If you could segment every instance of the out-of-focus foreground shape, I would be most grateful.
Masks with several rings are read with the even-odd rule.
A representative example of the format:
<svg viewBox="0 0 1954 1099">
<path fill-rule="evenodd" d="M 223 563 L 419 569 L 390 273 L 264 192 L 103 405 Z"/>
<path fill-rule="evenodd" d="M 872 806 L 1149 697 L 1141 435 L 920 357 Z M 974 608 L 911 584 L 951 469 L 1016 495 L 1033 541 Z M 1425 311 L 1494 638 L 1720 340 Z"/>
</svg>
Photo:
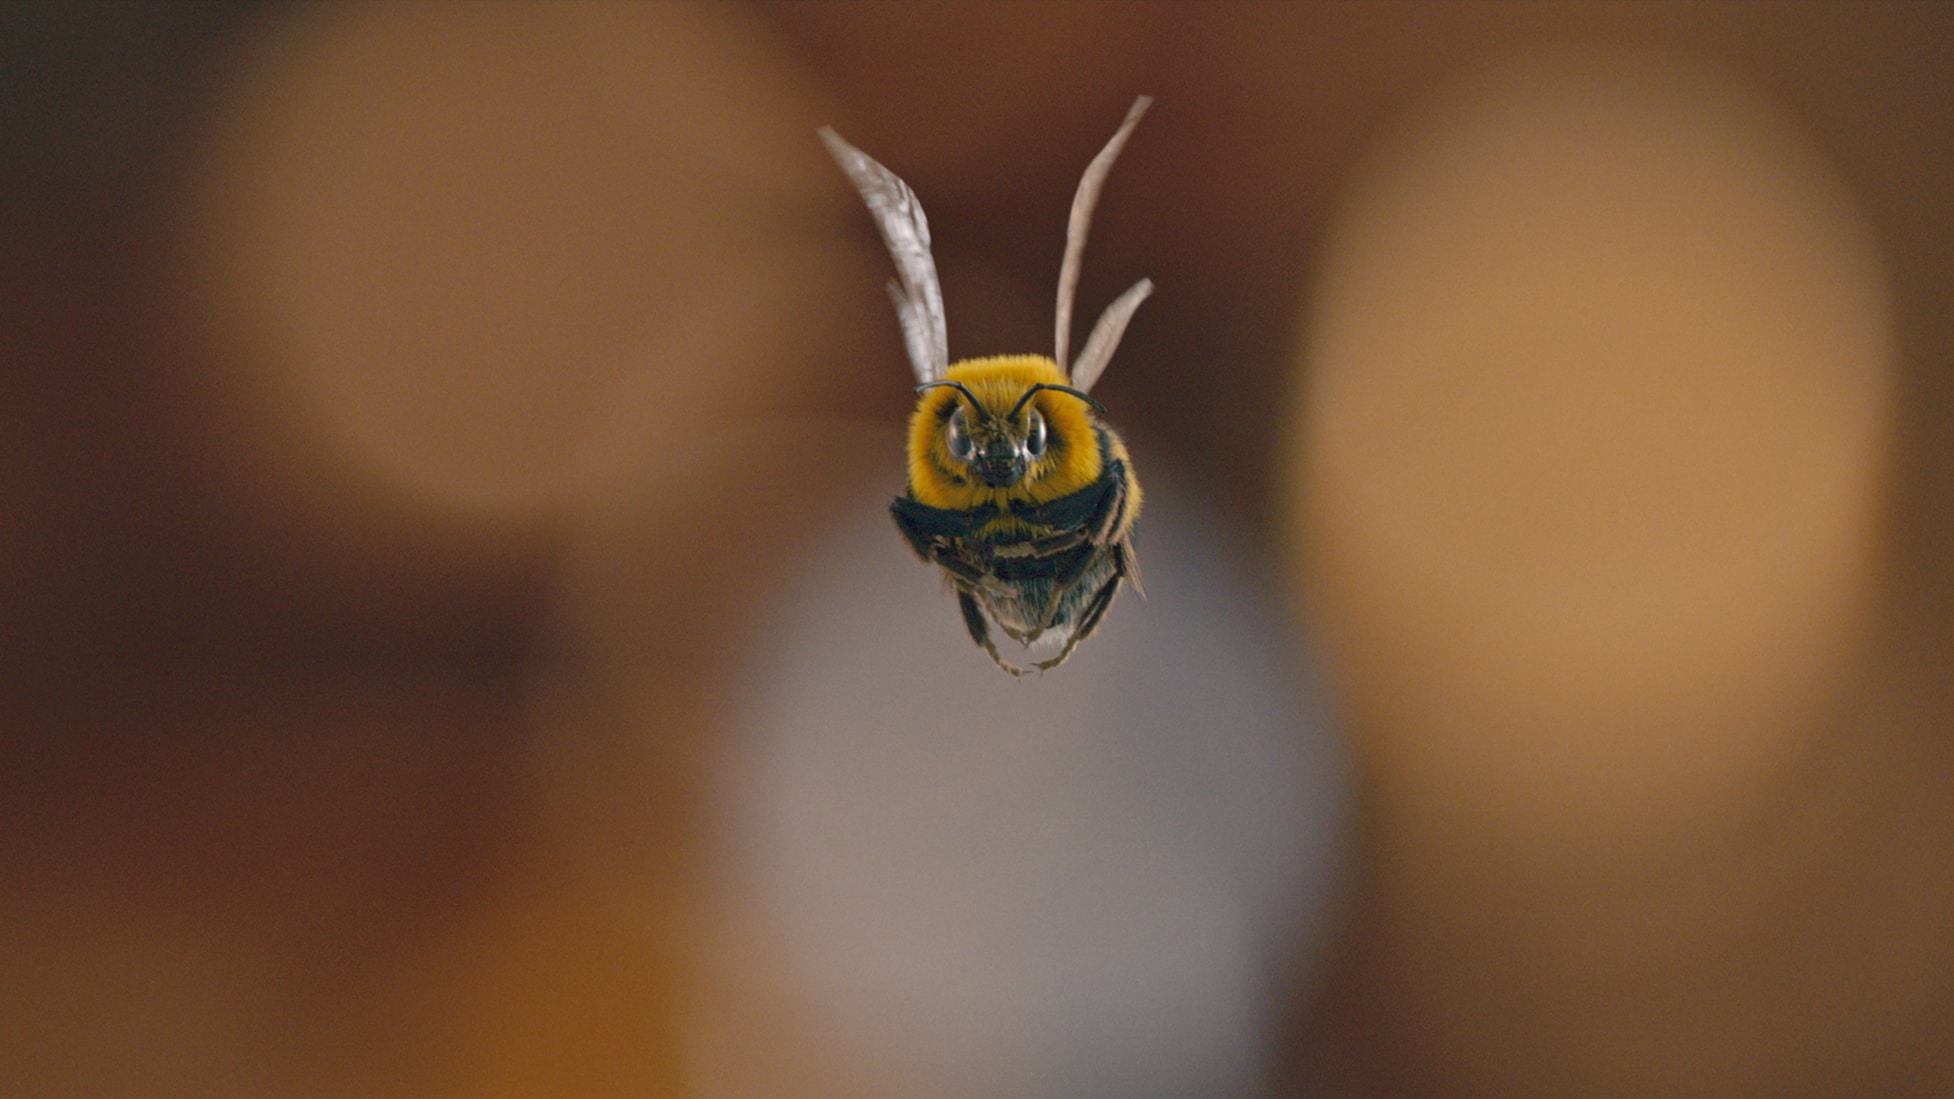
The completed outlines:
<svg viewBox="0 0 1954 1099">
<path fill-rule="evenodd" d="M 1322 1070 L 1358 1094 L 1826 1094 L 1915 1055 L 1916 1021 L 1940 1010 L 1949 892 L 1917 879 L 1950 871 L 1945 822 L 1896 739 L 1865 728 L 1889 478 L 1894 351 L 1881 260 L 1850 199 L 1801 135 L 1748 89 L 1711 71 L 1655 57 L 1559 48 L 1508 54 L 1438 97 L 1360 173 L 1332 241 L 1306 325 L 1285 494 L 1300 588 L 1337 671 L 1356 733 L 1366 832 L 1357 913 L 1339 979 L 1320 1004 Z M 1887 798 L 1936 808 L 1907 815 L 1877 816 Z"/>
<path fill-rule="evenodd" d="M 393 9 L 297 8 L 263 21 L 218 101 L 194 177 L 184 235 L 193 301 L 222 372 L 213 380 L 245 401 L 248 425 L 286 413 L 280 432 L 244 436 L 275 459 L 304 448 L 375 478 L 429 510 L 521 516 L 560 514 L 621 477 L 652 447 L 669 456 L 712 445 L 714 420 L 749 414 L 756 395 L 791 374 L 789 362 L 733 341 L 773 329 L 753 321 L 804 308 L 803 324 L 822 322 L 802 288 L 823 269 L 802 256 L 822 242 L 788 214 L 819 211 L 826 180 L 815 157 L 784 155 L 803 144 L 817 101 L 744 11 L 670 7 L 504 5 L 475 11 L 412 4 Z"/>
<path fill-rule="evenodd" d="M 8 431 L 0 449 L 6 729 L 0 742 L 0 1092 L 24 1095 L 671 1095 L 687 1090 L 677 1034 L 689 997 L 689 844 L 715 639 L 739 632 L 771 559 L 753 549 L 791 536 L 799 495 L 780 506 L 754 470 L 777 456 L 725 427 L 780 424 L 848 387 L 842 367 L 885 307 L 839 273 L 865 271 L 842 216 L 854 203 L 813 139 L 821 97 L 748 10 L 695 5 L 213 5 L 200 52 L 130 51 L 174 80 L 158 143 L 93 194 L 27 206 L 0 189 L 1 266 Z M 636 846 L 620 851 L 558 811 L 554 747 L 590 732 L 536 700 L 543 665 L 624 660 L 571 613 L 553 579 L 562 548 L 622 496 L 661 522 L 610 596 L 652 601 L 667 649 L 631 742 L 656 747 L 612 766 L 633 784 Z M 22 20 L 73 42 L 84 86 L 97 35 L 147 44 L 139 18 L 46 9 Z M 835 450 L 801 450 L 796 471 L 820 484 Z M 632 863 L 630 876 L 597 874 L 607 856 Z"/>
<path fill-rule="evenodd" d="M 1569 49 L 1484 71 L 1370 167 L 1340 225 L 1310 317 L 1299 496 L 1317 600 L 1374 734 L 1388 798 L 1429 807 L 1488 833 L 1520 820 L 1502 842 L 1536 846 L 1661 836 L 1799 746 L 1779 732 L 1833 700 L 1866 632 L 1883 480 L 1891 351 L 1883 279 L 1866 233 L 1816 159 L 1759 106 L 1703 73 Z"/>
</svg>

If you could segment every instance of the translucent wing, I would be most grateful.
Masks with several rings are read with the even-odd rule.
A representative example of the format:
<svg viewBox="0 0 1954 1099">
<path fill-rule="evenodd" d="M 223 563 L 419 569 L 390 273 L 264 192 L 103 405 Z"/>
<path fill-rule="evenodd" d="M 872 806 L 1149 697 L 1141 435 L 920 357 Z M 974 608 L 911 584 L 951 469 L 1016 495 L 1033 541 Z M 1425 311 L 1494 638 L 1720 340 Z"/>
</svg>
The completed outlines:
<svg viewBox="0 0 1954 1099">
<path fill-rule="evenodd" d="M 1143 95 L 1136 99 L 1118 130 L 1087 168 L 1077 189 L 1068 224 L 1067 243 L 1059 277 L 1055 324 L 1055 359 L 1061 370 L 1066 370 L 1070 353 L 1071 320 L 1082 258 L 1091 219 L 1106 177 L 1131 133 L 1152 102 L 1151 98 Z M 1074 385 L 1083 390 L 1091 383 L 1074 371 L 1071 376 Z M 1114 346 L 1126 322 L 1122 318 L 1110 338 Z M 1146 294 L 1142 291 L 1126 310 L 1127 317 Z M 1093 337 L 1106 325 L 1107 317 L 1102 317 Z M 1101 360 L 1098 369 L 1102 371 L 1105 363 Z"/>
<path fill-rule="evenodd" d="M 1071 384 L 1082 392 L 1088 392 L 1107 366 L 1133 314 L 1144 299 L 1153 291 L 1151 280 L 1142 279 L 1109 305 L 1096 324 L 1070 374 Z"/>
<path fill-rule="evenodd" d="M 948 365 L 946 325 L 939 281 L 930 248 L 930 236 L 924 211 L 910 188 L 888 169 L 845 141 L 829 127 L 818 131 L 828 150 L 862 196 L 894 260 L 899 277 L 888 284 L 918 382 L 940 380 Z"/>
</svg>

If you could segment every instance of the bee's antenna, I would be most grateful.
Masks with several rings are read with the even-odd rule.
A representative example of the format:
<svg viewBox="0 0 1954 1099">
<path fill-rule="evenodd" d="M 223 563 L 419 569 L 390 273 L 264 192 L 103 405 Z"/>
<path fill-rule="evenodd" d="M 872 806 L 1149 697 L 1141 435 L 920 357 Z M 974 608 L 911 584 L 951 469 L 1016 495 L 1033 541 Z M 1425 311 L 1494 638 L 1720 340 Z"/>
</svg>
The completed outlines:
<svg viewBox="0 0 1954 1099">
<path fill-rule="evenodd" d="M 1041 390 L 1048 390 L 1064 393 L 1078 398 L 1103 415 L 1107 411 L 1100 403 L 1080 390 L 1067 386 L 1048 383 L 1038 383 L 1031 386 L 1006 415 L 1005 419 L 1014 420 L 1019 411 L 1031 400 L 1035 393 Z"/>
<path fill-rule="evenodd" d="M 994 418 L 969 389 L 963 383 L 949 380 L 937 380 L 918 385 L 914 391 L 918 393 L 937 387 L 950 387 L 956 389 L 964 398 L 971 408 L 987 421 Z"/>
</svg>

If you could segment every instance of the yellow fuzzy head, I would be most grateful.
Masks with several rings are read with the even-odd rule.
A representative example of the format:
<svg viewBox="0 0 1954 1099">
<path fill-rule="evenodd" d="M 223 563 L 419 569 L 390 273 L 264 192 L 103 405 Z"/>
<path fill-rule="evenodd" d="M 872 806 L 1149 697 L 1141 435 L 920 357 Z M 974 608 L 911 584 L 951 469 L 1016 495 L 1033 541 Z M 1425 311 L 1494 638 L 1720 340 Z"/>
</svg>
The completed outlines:
<svg viewBox="0 0 1954 1099">
<path fill-rule="evenodd" d="M 1036 386 L 1065 387 L 1069 380 L 1052 359 L 1025 354 L 968 360 L 950 366 L 938 383 L 923 389 L 910 424 L 908 456 L 910 492 L 921 503 L 942 509 L 965 510 L 988 505 L 1040 505 L 1090 486 L 1104 469 L 1090 403 L 1076 394 Z"/>
</svg>

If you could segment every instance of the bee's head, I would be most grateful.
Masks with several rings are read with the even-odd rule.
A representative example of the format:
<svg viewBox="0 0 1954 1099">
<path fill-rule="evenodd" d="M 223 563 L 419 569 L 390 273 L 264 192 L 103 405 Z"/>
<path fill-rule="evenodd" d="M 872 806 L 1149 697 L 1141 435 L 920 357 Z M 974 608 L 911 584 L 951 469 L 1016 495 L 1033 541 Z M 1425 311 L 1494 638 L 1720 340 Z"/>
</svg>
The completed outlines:
<svg viewBox="0 0 1954 1099">
<path fill-rule="evenodd" d="M 1032 399 L 1040 389 L 1069 394 L 1102 411 L 1101 406 L 1084 393 L 1068 386 L 1044 383 L 1032 384 L 1007 412 L 998 413 L 985 406 L 964 384 L 954 381 L 934 381 L 918 387 L 918 392 L 939 386 L 955 388 L 961 396 L 943 426 L 943 446 L 949 457 L 968 471 L 972 479 L 994 488 L 1010 488 L 1022 482 L 1033 465 L 1045 454 L 1049 438 L 1048 424 Z"/>
</svg>

